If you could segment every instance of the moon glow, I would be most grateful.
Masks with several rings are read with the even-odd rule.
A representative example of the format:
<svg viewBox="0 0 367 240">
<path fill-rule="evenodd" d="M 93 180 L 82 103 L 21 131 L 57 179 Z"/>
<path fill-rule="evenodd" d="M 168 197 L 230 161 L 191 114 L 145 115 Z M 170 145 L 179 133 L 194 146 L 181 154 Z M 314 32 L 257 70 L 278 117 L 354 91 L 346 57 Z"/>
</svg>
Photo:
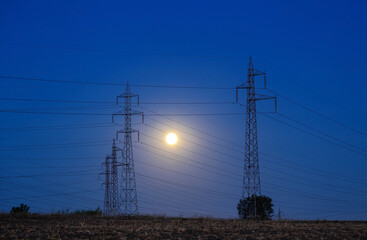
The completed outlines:
<svg viewBox="0 0 367 240">
<path fill-rule="evenodd" d="M 167 133 L 166 140 L 165 138 L 167 144 L 172 145 L 176 144 L 178 139 L 177 135 L 174 133 L 169 133 L 168 135 Z"/>
</svg>

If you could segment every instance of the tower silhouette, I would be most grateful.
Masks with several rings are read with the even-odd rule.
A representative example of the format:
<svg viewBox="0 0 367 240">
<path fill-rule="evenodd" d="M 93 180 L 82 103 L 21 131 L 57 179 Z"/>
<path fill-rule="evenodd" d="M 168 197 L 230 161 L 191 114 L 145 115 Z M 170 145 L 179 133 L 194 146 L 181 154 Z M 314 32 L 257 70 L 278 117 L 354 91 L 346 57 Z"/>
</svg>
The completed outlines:
<svg viewBox="0 0 367 240">
<path fill-rule="evenodd" d="M 106 156 L 105 161 L 103 164 L 105 171 L 103 174 L 105 175 L 105 180 L 104 184 L 105 188 L 104 205 L 104 209 L 103 210 L 104 214 L 108 216 L 111 215 L 111 199 L 110 178 L 111 177 L 110 174 L 111 169 L 110 160 L 109 156 Z"/>
<path fill-rule="evenodd" d="M 256 100 L 277 99 L 274 97 L 260 94 L 256 94 L 255 87 L 255 76 L 264 75 L 264 85 L 266 88 L 266 73 L 255 69 L 253 65 L 252 58 L 250 57 L 247 75 L 247 81 L 236 88 L 236 100 L 238 103 L 238 89 L 247 89 L 246 98 L 246 107 L 245 134 L 245 147 L 244 166 L 243 181 L 242 198 L 251 198 L 254 200 L 250 202 L 248 207 L 250 218 L 256 218 L 257 213 L 256 197 L 261 195 L 260 169 L 259 165 L 258 148 L 257 121 Z"/>
<path fill-rule="evenodd" d="M 110 155 L 111 165 L 111 215 L 115 216 L 119 214 L 120 214 L 120 205 L 119 190 L 118 185 L 119 187 L 118 180 L 118 166 L 120 165 L 117 159 L 118 159 L 117 154 L 119 152 L 121 152 L 121 149 L 116 146 L 115 138 L 114 140 L 113 138 L 112 154 Z"/>
<path fill-rule="evenodd" d="M 135 174 L 133 153 L 132 138 L 132 134 L 136 132 L 139 133 L 137 130 L 132 129 L 131 124 L 133 115 L 142 115 L 144 113 L 133 110 L 131 106 L 133 98 L 137 98 L 137 102 L 139 105 L 139 96 L 131 93 L 130 88 L 127 82 L 125 92 L 117 97 L 117 104 L 119 104 L 119 99 L 122 98 L 123 100 L 123 110 L 122 110 L 112 115 L 114 120 L 114 116 L 124 116 L 123 128 L 117 132 L 117 140 L 119 139 L 119 135 L 123 134 L 122 149 L 122 159 L 119 165 L 121 166 L 121 184 L 120 188 L 121 206 L 121 213 L 125 215 L 131 215 L 138 214 L 138 205 Z"/>
<path fill-rule="evenodd" d="M 112 155 L 107 155 L 103 164 L 105 171 L 103 174 L 105 175 L 105 180 L 104 184 L 105 186 L 104 209 L 104 214 L 110 216 L 117 216 L 120 212 L 120 202 L 118 186 L 118 166 L 120 165 L 117 160 L 117 152 L 122 151 L 116 146 L 115 139 L 113 139 L 112 151 Z"/>
</svg>

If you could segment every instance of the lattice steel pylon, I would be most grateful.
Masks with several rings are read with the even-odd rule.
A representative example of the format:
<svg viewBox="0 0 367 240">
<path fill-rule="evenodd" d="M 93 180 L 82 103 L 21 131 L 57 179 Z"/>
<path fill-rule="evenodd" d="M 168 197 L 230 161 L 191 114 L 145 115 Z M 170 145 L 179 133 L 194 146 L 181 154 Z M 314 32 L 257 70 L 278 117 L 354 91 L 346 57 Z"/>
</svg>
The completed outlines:
<svg viewBox="0 0 367 240">
<path fill-rule="evenodd" d="M 119 99 L 122 98 L 124 99 L 124 103 L 123 110 L 113 114 L 113 118 L 119 115 L 124 117 L 123 129 L 117 131 L 117 140 L 119 135 L 119 134 L 123 134 L 122 158 L 122 162 L 119 164 L 122 168 L 121 175 L 120 198 L 121 196 L 121 213 L 125 215 L 134 215 L 139 213 L 138 208 L 138 204 L 136 188 L 136 183 L 135 174 L 133 153 L 132 138 L 132 133 L 136 132 L 139 134 L 137 130 L 132 129 L 131 125 L 132 121 L 132 116 L 141 114 L 143 119 L 143 113 L 133 110 L 131 106 L 133 98 L 137 98 L 137 102 L 139 105 L 139 96 L 131 93 L 130 88 L 127 82 L 125 92 L 117 97 L 117 104 L 119 104 Z"/>
<path fill-rule="evenodd" d="M 256 196 L 261 196 L 261 191 L 260 172 L 258 150 L 257 122 L 256 109 L 256 101 L 270 99 L 275 99 L 275 106 L 276 104 L 276 98 L 274 97 L 260 94 L 256 94 L 255 87 L 255 76 L 264 75 L 264 87 L 266 88 L 266 73 L 255 69 L 253 65 L 252 58 L 250 57 L 247 75 L 247 82 L 244 83 L 236 88 L 236 100 L 238 103 L 238 89 L 247 89 L 246 98 L 246 109 L 245 132 L 245 145 L 244 168 L 243 180 L 242 199 L 246 198 L 253 199 L 248 207 L 249 211 L 249 216 L 256 219 L 257 215 L 256 204 Z"/>
<path fill-rule="evenodd" d="M 103 183 L 105 187 L 104 206 L 103 210 L 103 214 L 108 216 L 111 215 L 111 191 L 110 186 L 111 188 L 110 181 L 111 175 L 110 177 L 111 168 L 110 159 L 108 155 L 107 155 L 103 164 L 105 171 L 103 174 L 105 175 L 105 182 Z"/>
<path fill-rule="evenodd" d="M 116 146 L 115 139 L 113 139 L 112 151 L 112 155 L 107 155 L 103 164 L 105 171 L 103 174 L 105 175 L 105 180 L 104 184 L 105 186 L 104 209 L 104 214 L 110 216 L 117 216 L 120 212 L 120 205 L 118 185 L 118 168 L 119 164 L 117 160 L 117 152 L 122 151 Z"/>
<path fill-rule="evenodd" d="M 120 205 L 119 190 L 118 185 L 119 187 L 118 180 L 118 167 L 120 164 L 117 160 L 117 153 L 122 151 L 121 149 L 116 146 L 115 138 L 114 140 L 113 138 L 112 154 L 110 155 L 111 163 L 111 215 L 114 216 L 118 215 L 120 212 Z"/>
</svg>

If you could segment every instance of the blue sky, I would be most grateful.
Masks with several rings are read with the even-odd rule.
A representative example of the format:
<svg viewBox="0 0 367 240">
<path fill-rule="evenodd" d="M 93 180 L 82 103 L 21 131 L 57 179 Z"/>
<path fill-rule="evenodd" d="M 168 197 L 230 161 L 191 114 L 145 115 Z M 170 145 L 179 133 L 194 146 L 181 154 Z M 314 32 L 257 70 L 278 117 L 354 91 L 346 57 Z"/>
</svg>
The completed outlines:
<svg viewBox="0 0 367 240">
<path fill-rule="evenodd" d="M 234 88 L 244 82 L 247 69 L 249 56 L 253 57 L 255 67 L 267 73 L 267 84 L 269 89 L 314 111 L 309 111 L 278 96 L 278 114 L 264 114 L 273 110 L 272 103 L 258 102 L 258 127 L 262 192 L 273 198 L 276 213 L 280 209 L 284 217 L 295 219 L 366 219 L 366 177 L 367 111 L 365 107 L 367 37 L 364 1 L 113 1 L 107 3 L 98 1 L 1 1 L 0 13 L 0 76 L 6 76 L 92 82 L 102 82 L 139 85 L 197 86 Z M 31 81 L 1 78 L 0 99 L 0 145 L 0 211 L 7 212 L 13 206 L 23 202 L 31 205 L 31 211 L 49 212 L 64 209 L 89 209 L 103 206 L 103 194 L 100 164 L 111 150 L 111 142 L 118 127 L 111 124 L 111 114 L 120 109 L 112 104 L 18 101 L 3 98 L 54 100 L 72 100 L 114 102 L 116 97 L 124 91 L 124 87 Z M 146 117 L 144 125 L 135 117 L 134 128 L 139 129 L 141 144 L 134 141 L 139 205 L 141 213 L 164 213 L 168 215 L 209 215 L 219 217 L 236 217 L 236 204 L 241 194 L 244 135 L 244 116 L 230 116 Z M 142 103 L 163 102 L 232 102 L 236 99 L 234 90 L 173 89 L 132 87 L 133 92 L 139 94 Z M 147 112 L 152 111 L 164 114 L 181 113 L 236 113 L 245 111 L 241 106 L 234 104 L 186 105 L 142 105 L 137 110 Z M 177 132 L 180 141 L 176 147 L 168 147 L 163 142 L 165 132 Z M 41 112 L 96 113 L 102 115 L 77 115 L 9 113 L 8 110 Z M 203 169 L 195 161 L 211 166 L 214 172 Z M 259 93 L 274 94 L 269 91 L 259 89 Z M 263 83 L 258 78 L 256 84 L 260 89 Z M 245 91 L 239 101 L 244 102 Z"/>
</svg>

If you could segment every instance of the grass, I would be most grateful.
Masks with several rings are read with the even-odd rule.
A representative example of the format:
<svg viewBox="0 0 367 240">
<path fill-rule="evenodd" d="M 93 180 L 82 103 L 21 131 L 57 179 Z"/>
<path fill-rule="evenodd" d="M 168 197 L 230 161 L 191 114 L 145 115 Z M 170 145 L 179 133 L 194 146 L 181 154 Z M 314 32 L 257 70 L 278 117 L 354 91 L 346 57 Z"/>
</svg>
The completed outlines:
<svg viewBox="0 0 367 240">
<path fill-rule="evenodd" d="M 106 217 L 99 215 L 83 212 L 81 213 L 39 215 L 41 214 L 29 214 L 24 217 L 5 214 L 0 214 L 0 239 L 91 239 L 367 239 L 367 222 L 337 221 L 251 221 L 232 219 L 198 218 L 177 218 L 161 216 L 130 216 Z"/>
</svg>

